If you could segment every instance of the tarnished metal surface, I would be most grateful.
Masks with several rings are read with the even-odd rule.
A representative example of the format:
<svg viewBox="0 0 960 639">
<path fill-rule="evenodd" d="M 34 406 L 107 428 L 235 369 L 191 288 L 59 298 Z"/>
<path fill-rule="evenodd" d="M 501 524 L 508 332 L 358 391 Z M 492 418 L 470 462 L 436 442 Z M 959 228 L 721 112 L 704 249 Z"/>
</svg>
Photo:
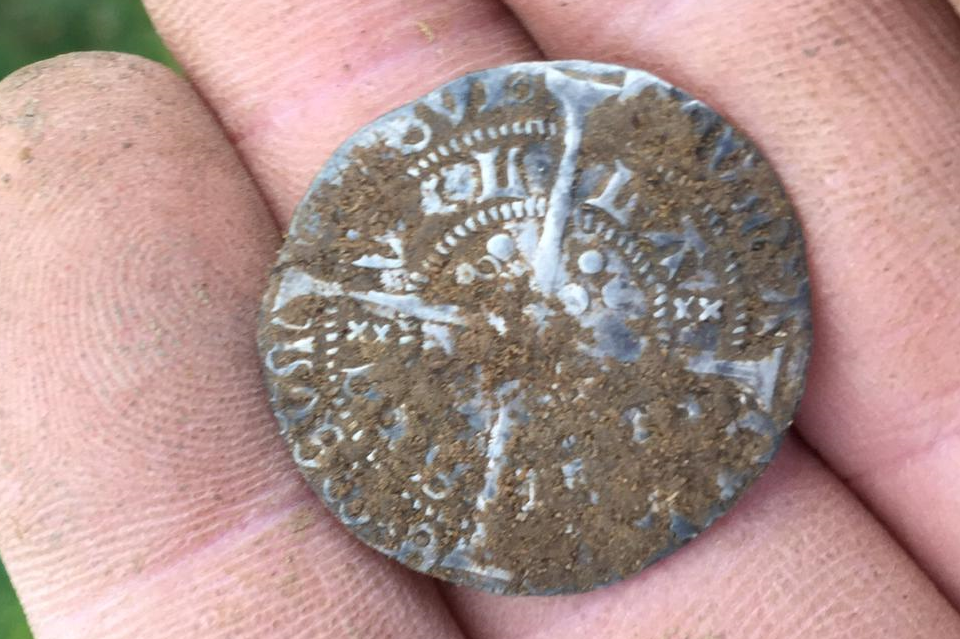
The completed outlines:
<svg viewBox="0 0 960 639">
<path fill-rule="evenodd" d="M 754 146 L 703 104 L 644 72 L 582 61 L 520 64 L 466 76 L 374 122 L 351 138 L 327 164 L 297 211 L 265 299 L 259 338 L 273 407 L 299 467 L 331 511 L 363 541 L 412 568 L 455 582 L 513 595 L 583 591 L 628 576 L 678 548 L 726 511 L 774 455 L 801 393 L 810 339 L 808 291 L 801 233 L 776 177 Z"/>
</svg>

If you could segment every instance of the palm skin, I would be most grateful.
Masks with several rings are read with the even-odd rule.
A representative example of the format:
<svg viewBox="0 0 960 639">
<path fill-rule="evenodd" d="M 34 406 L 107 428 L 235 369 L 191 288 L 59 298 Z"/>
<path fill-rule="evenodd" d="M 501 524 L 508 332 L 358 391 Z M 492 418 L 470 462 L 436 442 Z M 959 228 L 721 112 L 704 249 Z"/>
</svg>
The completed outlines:
<svg viewBox="0 0 960 639">
<path fill-rule="evenodd" d="M 84 53 L 39 64 L 0 82 L 0 550 L 38 637 L 186 637 L 615 638 L 960 637 L 960 498 L 954 488 L 960 475 L 960 298 L 954 290 L 960 271 L 960 179 L 956 170 L 960 131 L 960 25 L 948 3 L 901 0 L 719 0 L 715 2 L 579 0 L 383 0 L 250 0 L 243 3 L 152 0 L 147 3 L 161 32 L 186 68 L 193 85 L 141 59 Z M 817 339 L 807 395 L 794 433 L 769 471 L 729 515 L 679 554 L 616 586 L 574 597 L 508 599 L 436 584 L 378 556 L 344 533 L 302 483 L 276 431 L 261 386 L 254 337 L 257 306 L 281 233 L 314 172 L 342 140 L 363 123 L 464 72 L 542 56 L 605 60 L 648 69 L 713 104 L 758 141 L 792 193 L 809 241 Z"/>
</svg>

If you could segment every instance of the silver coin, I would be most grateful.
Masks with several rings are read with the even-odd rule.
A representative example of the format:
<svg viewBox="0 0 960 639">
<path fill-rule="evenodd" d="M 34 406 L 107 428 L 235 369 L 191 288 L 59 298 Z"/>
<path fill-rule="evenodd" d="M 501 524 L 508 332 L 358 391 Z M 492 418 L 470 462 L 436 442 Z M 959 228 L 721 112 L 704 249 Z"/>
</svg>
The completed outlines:
<svg viewBox="0 0 960 639">
<path fill-rule="evenodd" d="M 811 336 L 807 279 L 802 234 L 777 177 L 753 144 L 704 104 L 646 72 L 603 64 L 570 61 L 518 64 L 467 75 L 361 129 L 333 154 L 297 210 L 265 297 L 259 339 L 272 406 L 299 468 L 328 508 L 362 541 L 409 567 L 452 582 L 508 594 L 550 594 L 583 591 L 630 576 L 685 544 L 727 510 L 772 459 L 801 395 Z"/>
</svg>

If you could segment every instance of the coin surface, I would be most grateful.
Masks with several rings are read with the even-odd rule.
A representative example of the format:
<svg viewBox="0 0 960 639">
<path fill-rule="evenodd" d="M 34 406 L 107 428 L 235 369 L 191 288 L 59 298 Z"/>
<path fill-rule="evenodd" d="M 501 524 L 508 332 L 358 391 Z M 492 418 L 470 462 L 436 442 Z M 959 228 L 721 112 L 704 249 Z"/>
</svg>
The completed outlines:
<svg viewBox="0 0 960 639">
<path fill-rule="evenodd" d="M 802 233 L 777 177 L 755 146 L 704 104 L 646 72 L 603 64 L 573 61 L 519 64 L 467 75 L 367 126 L 345 143 L 327 163 L 296 212 L 266 294 L 258 333 L 267 385 L 280 428 L 303 475 L 331 511 L 364 542 L 405 565 L 442 579 L 505 594 L 551 594 L 585 591 L 629 576 L 682 546 L 724 513 L 767 465 L 777 449 L 801 396 L 811 337 L 808 286 Z"/>
</svg>

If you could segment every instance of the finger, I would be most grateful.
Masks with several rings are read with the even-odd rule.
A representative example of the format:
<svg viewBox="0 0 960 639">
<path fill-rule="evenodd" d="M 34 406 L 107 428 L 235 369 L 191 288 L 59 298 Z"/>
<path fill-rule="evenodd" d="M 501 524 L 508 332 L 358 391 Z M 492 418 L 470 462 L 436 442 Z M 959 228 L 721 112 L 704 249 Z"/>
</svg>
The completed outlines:
<svg viewBox="0 0 960 639">
<path fill-rule="evenodd" d="M 960 29 L 954 12 L 943 2 L 903 2 L 899 0 L 782 2 L 771 0 L 727 0 L 705 3 L 530 0 L 510 3 L 550 56 L 614 57 L 621 62 L 653 68 L 729 114 L 763 146 L 795 198 L 807 234 L 815 308 L 815 351 L 800 426 L 804 437 L 846 478 L 958 604 L 960 600 L 960 496 L 954 488 L 960 476 L 960 299 L 954 292 L 960 269 L 960 174 L 955 170 L 960 139 Z"/>
<path fill-rule="evenodd" d="M 346 0 L 254 0 L 240 4 L 223 0 L 199 3 L 186 0 L 147 0 L 146 4 L 161 34 L 221 119 L 284 225 L 315 174 L 333 151 L 361 125 L 468 71 L 535 57 L 539 53 L 508 12 L 495 0 L 377 0 L 361 2 Z"/>
<path fill-rule="evenodd" d="M 218 126 L 186 83 L 156 65 L 127 56 L 92 54 L 60 58 L 20 72 L 0 84 L 0 337 L 3 365 L 0 369 L 2 444 L 0 448 L 0 548 L 39 639 L 73 637 L 232 637 L 459 636 L 429 583 L 409 576 L 346 536 L 303 485 L 280 440 L 262 392 L 254 340 L 256 309 L 278 239 L 274 223 Z"/>
<path fill-rule="evenodd" d="M 883 637 L 914 638 L 955 636 L 960 629 L 960 619 L 892 539 L 881 530 L 844 487 L 795 440 L 789 439 L 774 463 L 734 509 L 690 545 L 636 578 L 586 595 L 545 598 L 505 599 L 453 588 L 449 595 L 466 631 L 478 639 L 577 639 L 581 637 L 683 639 L 712 639 L 724 637 L 747 639 Z"/>
</svg>

